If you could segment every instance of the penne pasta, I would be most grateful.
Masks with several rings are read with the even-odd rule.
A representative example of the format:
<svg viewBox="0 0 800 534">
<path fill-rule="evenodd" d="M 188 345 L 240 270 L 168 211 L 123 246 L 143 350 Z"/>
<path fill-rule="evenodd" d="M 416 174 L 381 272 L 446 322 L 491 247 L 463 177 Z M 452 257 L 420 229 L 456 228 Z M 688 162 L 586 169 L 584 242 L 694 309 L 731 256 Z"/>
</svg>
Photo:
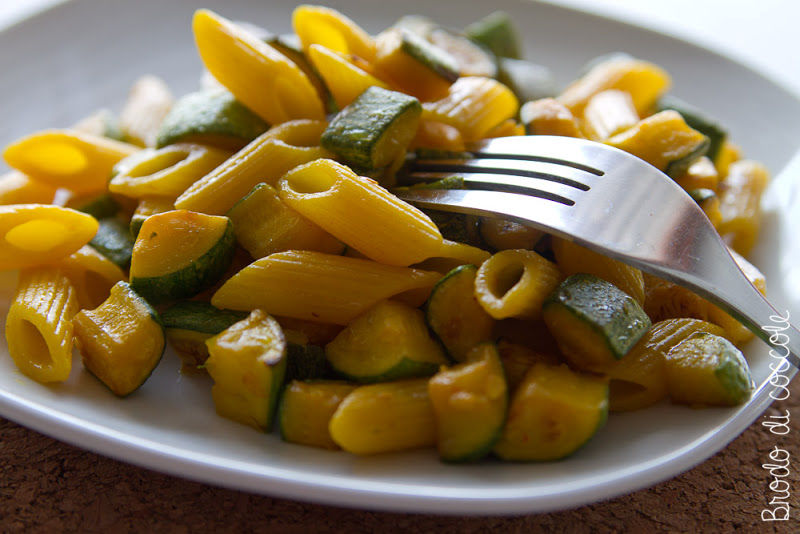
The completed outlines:
<svg viewBox="0 0 800 534">
<path fill-rule="evenodd" d="M 371 37 L 353 21 L 336 10 L 327 7 L 319 6 L 302 5 L 295 9 L 292 16 L 292 26 L 300 41 L 304 50 L 307 51 L 315 44 L 321 45 L 335 52 L 357 56 L 369 62 L 373 61 L 375 54 L 375 46 Z"/>
<path fill-rule="evenodd" d="M 107 299 L 111 288 L 119 281 L 126 281 L 127 277 L 120 267 L 89 245 L 86 245 L 74 253 L 60 261 L 57 265 L 70 280 L 74 289 L 78 304 L 80 309 L 94 309 Z"/>
<path fill-rule="evenodd" d="M 317 44 L 312 44 L 308 49 L 308 57 L 321 76 L 339 108 L 343 108 L 349 104 L 368 88 L 372 86 L 376 86 L 389 89 L 385 83 L 349 61 L 341 55 Z"/>
<path fill-rule="evenodd" d="M 635 125 L 640 120 L 629 93 L 613 89 L 598 93 L 589 100 L 584 112 L 583 119 L 584 128 L 590 139 L 602 141 Z"/>
<path fill-rule="evenodd" d="M 52 203 L 55 197 L 56 191 L 55 187 L 33 180 L 21 172 L 15 171 L 10 171 L 0 177 L 0 205 L 19 204 L 35 203 L 46 204 Z"/>
<path fill-rule="evenodd" d="M 720 188 L 720 210 L 722 217 L 718 229 L 720 234 L 734 250 L 741 254 L 747 255 L 753 247 L 760 228 L 761 210 L 760 206 L 761 197 L 769 182 L 769 174 L 764 166 L 751 160 L 741 160 L 730 165 L 728 173 Z"/>
<path fill-rule="evenodd" d="M 169 88 L 164 81 L 154 75 L 147 75 L 136 81 L 129 92 L 128 98 L 120 115 L 119 124 L 126 140 L 139 146 L 150 147 L 155 146 L 160 125 L 174 104 L 174 98 Z"/>
</svg>

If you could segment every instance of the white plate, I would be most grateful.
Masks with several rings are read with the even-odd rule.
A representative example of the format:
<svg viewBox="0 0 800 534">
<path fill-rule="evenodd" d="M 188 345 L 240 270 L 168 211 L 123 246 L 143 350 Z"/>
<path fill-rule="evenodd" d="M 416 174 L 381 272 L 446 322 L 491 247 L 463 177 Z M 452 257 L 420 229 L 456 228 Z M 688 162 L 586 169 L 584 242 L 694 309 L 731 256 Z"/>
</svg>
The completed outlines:
<svg viewBox="0 0 800 534">
<path fill-rule="evenodd" d="M 357 507 L 464 514 L 509 514 L 560 509 L 609 498 L 665 480 L 704 460 L 732 440 L 764 410 L 769 400 L 763 387 L 753 402 L 738 409 L 691 410 L 666 404 L 636 413 L 610 416 L 608 425 L 584 448 L 566 461 L 531 465 L 484 462 L 479 465 L 451 466 L 439 463 L 432 451 L 364 458 L 284 444 L 276 435 L 265 435 L 215 416 L 207 379 L 181 377 L 175 355 L 168 353 L 150 380 L 131 398 L 119 401 L 77 365 L 67 384 L 51 387 L 40 386 L 16 372 L 3 344 L 0 351 L 0 414 L 51 436 L 128 462 L 201 481 L 284 497 Z M 155 73 L 167 79 L 178 95 L 196 88 L 200 66 L 189 28 L 195 1 L 140 0 L 136 2 L 75 0 L 0 33 L 0 145 L 39 128 L 67 125 L 101 106 L 118 109 L 131 82 L 142 73 Z M 777 305 L 800 317 L 800 253 L 789 237 L 800 221 L 788 208 L 794 196 L 788 167 L 800 168 L 800 157 L 789 165 L 800 138 L 800 101 L 761 76 L 725 58 L 677 40 L 631 26 L 561 8 L 509 0 L 496 0 L 491 7 L 511 12 L 518 27 L 525 30 L 527 57 L 551 66 L 562 83 L 572 78 L 585 60 L 604 52 L 624 49 L 662 65 L 674 76 L 676 93 L 722 119 L 749 156 L 765 161 L 775 173 L 784 170 L 765 201 L 768 210 L 755 260 L 768 276 L 770 293 Z M 479 3 L 410 1 L 386 3 L 347 0 L 329 2 L 376 32 L 403 14 L 418 12 L 459 27 L 487 13 Z M 251 20 L 275 31 L 288 31 L 292 1 L 257 2 L 206 0 L 203 4 L 232 19 Z M 769 373 L 766 348 L 756 344 L 746 350 L 755 378 L 761 383 Z M 4 276 L 0 310 L 4 316 L 13 281 Z"/>
</svg>

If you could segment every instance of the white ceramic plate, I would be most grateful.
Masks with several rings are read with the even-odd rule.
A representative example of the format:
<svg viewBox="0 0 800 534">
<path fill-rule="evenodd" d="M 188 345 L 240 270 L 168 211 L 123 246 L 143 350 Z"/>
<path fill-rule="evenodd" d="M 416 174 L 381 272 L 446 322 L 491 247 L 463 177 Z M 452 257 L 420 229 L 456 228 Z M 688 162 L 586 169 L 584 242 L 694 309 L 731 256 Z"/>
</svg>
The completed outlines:
<svg viewBox="0 0 800 534">
<path fill-rule="evenodd" d="M 207 379 L 181 377 L 176 356 L 168 353 L 150 380 L 132 397 L 119 401 L 77 365 L 69 381 L 53 388 L 36 384 L 15 371 L 4 344 L 0 346 L 0 414 L 51 436 L 122 460 L 188 478 L 278 496 L 356 507 L 463 514 L 510 514 L 566 508 L 615 496 L 665 480 L 704 460 L 732 440 L 762 412 L 769 400 L 763 387 L 749 405 L 735 409 L 692 410 L 665 404 L 636 413 L 610 416 L 608 425 L 584 448 L 566 461 L 528 465 L 485 462 L 478 465 L 452 466 L 439 463 L 432 451 L 364 458 L 284 444 L 276 435 L 265 435 L 215 416 Z M 75 0 L 0 33 L 0 145 L 40 128 L 68 125 L 99 107 L 118 109 L 132 81 L 142 73 L 160 74 L 180 94 L 196 89 L 200 67 L 190 31 L 190 18 L 196 1 Z M 750 156 L 764 161 L 780 175 L 765 202 L 768 211 L 755 261 L 767 274 L 775 303 L 800 318 L 800 254 L 789 238 L 800 221 L 788 208 L 795 197 L 788 171 L 800 137 L 800 103 L 795 97 L 748 69 L 715 54 L 680 41 L 631 26 L 561 8 L 512 0 L 495 0 L 491 8 L 509 11 L 524 34 L 528 58 L 552 66 L 561 83 L 569 80 L 587 59 L 607 51 L 626 50 L 664 66 L 674 75 L 675 92 L 721 119 Z M 418 12 L 458 28 L 486 14 L 487 8 L 475 2 L 409 0 L 389 3 L 348 0 L 329 2 L 376 32 L 403 14 Z M 228 17 L 252 21 L 279 32 L 288 30 L 293 1 L 258 2 L 207 0 L 202 3 Z M 756 380 L 761 383 L 769 373 L 766 349 L 757 343 L 746 350 Z M 6 274 L 1 280 L 0 313 L 5 314 L 14 280 Z"/>
</svg>

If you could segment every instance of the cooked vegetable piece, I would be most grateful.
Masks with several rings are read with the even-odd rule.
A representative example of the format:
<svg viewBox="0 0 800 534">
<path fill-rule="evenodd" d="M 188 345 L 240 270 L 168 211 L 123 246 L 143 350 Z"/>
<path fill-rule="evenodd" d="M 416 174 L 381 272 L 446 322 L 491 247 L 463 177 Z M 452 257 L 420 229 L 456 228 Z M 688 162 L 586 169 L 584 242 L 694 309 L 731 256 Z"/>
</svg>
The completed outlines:
<svg viewBox="0 0 800 534">
<path fill-rule="evenodd" d="M 299 332 L 284 329 L 288 344 L 287 360 L 286 381 L 295 380 L 315 380 L 331 376 L 330 367 L 323 347 L 309 342 L 308 337 Z"/>
<path fill-rule="evenodd" d="M 29 204 L 0 205 L 0 235 L 4 236 L 0 241 L 0 270 L 10 270 L 40 265 L 51 264 L 73 253 L 89 242 L 96 232 L 98 227 L 97 221 L 89 215 L 75 210 L 51 205 Z"/>
<path fill-rule="evenodd" d="M 640 120 L 629 94 L 618 90 L 607 90 L 596 94 L 589 101 L 585 108 L 583 126 L 590 139 L 601 141 L 634 126 Z"/>
<path fill-rule="evenodd" d="M 82 310 L 73 319 L 75 339 L 85 367 L 100 380 L 116 395 L 125 396 L 136 390 L 145 382 L 161 359 L 165 346 L 164 330 L 157 312 L 125 282 L 119 282 L 112 287 L 109 298 L 95 310 Z"/>
<path fill-rule="evenodd" d="M 350 380 L 364 383 L 388 381 L 434 374 L 447 360 L 440 346 L 433 340 L 428 332 L 422 312 L 407 305 L 392 301 L 383 301 L 354 320 L 331 342 L 326 345 L 325 350 L 328 360 L 335 371 Z"/>
<path fill-rule="evenodd" d="M 718 157 L 714 164 L 719 174 L 719 179 L 722 180 L 726 178 L 728 174 L 730 165 L 742 158 L 741 148 L 727 140 L 722 143 Z"/>
<path fill-rule="evenodd" d="M 482 342 L 491 340 L 494 321 L 479 304 L 475 296 L 475 280 L 478 268 L 474 265 L 462 265 L 449 272 L 434 286 L 426 306 L 426 318 L 428 326 L 446 348 L 451 358 L 459 362 L 464 361 L 471 348 Z"/>
<path fill-rule="evenodd" d="M 520 117 L 529 135 L 553 135 L 583 138 L 576 119 L 570 110 L 553 98 L 545 98 L 525 103 L 520 110 Z"/>
<path fill-rule="evenodd" d="M 176 210 L 154 215 L 145 220 L 134 245 L 130 273 L 132 287 L 149 301 L 156 303 L 190 297 L 211 286 L 218 281 L 231 263 L 233 257 L 235 241 L 232 225 L 227 217 L 206 215 L 182 210 Z"/>
<path fill-rule="evenodd" d="M 533 249 L 535 245 L 544 234 L 541 230 L 511 221 L 497 218 L 480 218 L 479 229 L 481 236 L 487 245 L 497 250 L 520 249 Z"/>
<path fill-rule="evenodd" d="M 312 44 L 308 51 L 309 58 L 318 71 L 328 87 L 338 109 L 342 109 L 351 103 L 369 87 L 374 86 L 390 89 L 385 83 L 339 54 L 317 44 Z"/>
<path fill-rule="evenodd" d="M 686 191 L 701 208 L 715 227 L 719 226 L 722 218 L 719 199 L 714 191 L 710 189 L 701 188 Z"/>
<path fill-rule="evenodd" d="M 711 160 L 707 157 L 703 156 L 692 163 L 683 174 L 675 178 L 675 182 L 685 190 L 689 191 L 695 189 L 709 189 L 716 192 L 718 188 L 719 174 Z"/>
<path fill-rule="evenodd" d="M 645 297 L 645 291 L 644 278 L 640 270 L 619 261 L 609 258 L 573 242 L 558 238 L 553 238 L 553 249 L 558 267 L 563 274 L 567 276 L 579 273 L 587 273 L 607 281 L 635 299 L 640 305 L 644 303 Z"/>
<path fill-rule="evenodd" d="M 228 90 L 209 90 L 187 94 L 178 100 L 160 124 L 156 144 L 158 148 L 177 143 L 196 143 L 209 145 L 231 150 L 240 149 L 267 130 L 269 125 L 237 100 Z"/>
<path fill-rule="evenodd" d="M 221 310 L 205 302 L 199 301 L 182 301 L 161 312 L 161 318 L 166 331 L 167 340 L 184 363 L 184 368 L 196 368 L 205 362 L 209 354 L 205 341 L 247 317 L 247 313 L 228 310 Z"/>
<path fill-rule="evenodd" d="M 212 394 L 217 413 L 222 416 L 263 431 L 270 430 L 284 378 L 286 363 L 287 344 L 279 324 L 270 316 L 260 310 L 254 310 L 247 318 L 238 322 L 206 341 L 209 355 L 204 366 L 214 381 Z"/>
<path fill-rule="evenodd" d="M 497 348 L 503 368 L 508 391 L 513 393 L 523 380 L 529 369 L 538 363 L 545 363 L 551 365 L 557 365 L 561 363 L 560 359 L 551 353 L 547 353 L 535 350 L 527 346 L 509 342 L 501 338 L 497 343 Z"/>
<path fill-rule="evenodd" d="M 429 30 L 426 36 L 427 40 L 435 46 L 443 50 L 455 59 L 461 77 L 473 76 L 493 78 L 497 77 L 498 71 L 495 55 L 483 45 L 469 38 L 440 26 L 435 26 Z"/>
<path fill-rule="evenodd" d="M 311 250 L 333 254 L 341 254 L 345 245 L 318 226 L 289 207 L 281 201 L 275 188 L 261 182 L 248 195 L 241 200 L 227 213 L 231 220 L 238 243 L 242 246 L 256 259 L 261 258 L 273 253 L 294 249 Z"/>
<path fill-rule="evenodd" d="M 499 68 L 498 77 L 499 81 L 510 88 L 520 102 L 527 102 L 553 96 L 556 92 L 553 74 L 547 67 L 525 60 L 502 57 L 498 59 Z"/>
<path fill-rule="evenodd" d="M 381 453 L 433 446 L 436 442 L 436 428 L 434 411 L 428 393 L 428 379 L 417 379 L 361 386 L 348 395 L 339 405 L 329 423 L 329 429 L 332 440 L 343 449 L 354 454 L 364 455 Z"/>
<path fill-rule="evenodd" d="M 742 160 L 731 164 L 727 175 L 720 187 L 719 195 L 721 218 L 718 228 L 720 234 L 734 250 L 741 254 L 748 255 L 755 243 L 761 225 L 761 198 L 769 182 L 769 174 L 766 168 L 759 163 L 751 160 Z"/>
<path fill-rule="evenodd" d="M 122 130 L 119 118 L 107 109 L 100 109 L 74 124 L 72 129 L 93 135 L 105 137 L 119 141 L 124 141 L 125 135 Z"/>
<path fill-rule="evenodd" d="M 90 215 L 98 220 L 115 216 L 120 212 L 121 207 L 111 194 L 105 192 L 97 195 L 93 195 L 88 198 L 83 197 L 79 197 L 75 199 L 69 199 L 64 207 L 69 207 Z"/>
<path fill-rule="evenodd" d="M 666 356 L 666 378 L 670 396 L 675 402 L 693 405 L 718 405 L 727 406 L 740 404 L 748 399 L 753 388 L 753 383 L 747 363 L 742 354 L 731 342 L 722 337 L 703 332 L 698 332 L 671 349 Z"/>
<path fill-rule="evenodd" d="M 723 143 L 725 142 L 727 136 L 727 132 L 716 120 L 709 117 L 702 111 L 676 97 L 670 95 L 666 95 L 659 100 L 657 106 L 657 111 L 672 110 L 679 112 L 689 126 L 703 134 L 709 138 L 709 145 L 707 155 L 712 161 L 716 161 Z"/>
<path fill-rule="evenodd" d="M 163 80 L 153 75 L 146 75 L 136 81 L 129 92 L 128 98 L 120 114 L 119 124 L 124 136 L 125 140 L 140 146 L 151 147 L 155 145 L 160 125 L 174 103 L 174 98 L 169 88 Z"/>
<path fill-rule="evenodd" d="M 646 161 L 672 177 L 677 177 L 684 173 L 693 162 L 705 155 L 708 147 L 708 138 L 701 133 L 689 127 L 678 112 L 667 110 L 650 116 L 642 120 L 633 127 L 606 140 L 607 144 L 626 151 Z"/>
<path fill-rule="evenodd" d="M 348 163 L 362 168 L 373 169 L 384 167 L 403 154 L 411 140 L 415 135 L 421 112 L 419 101 L 404 94 L 371 86 L 352 103 L 336 115 L 322 135 L 321 145 L 343 159 Z"/>
<path fill-rule="evenodd" d="M 482 19 L 471 24 L 464 29 L 464 35 L 484 45 L 496 55 L 502 57 L 520 59 L 519 39 L 514 28 L 510 16 L 506 13 L 499 10 L 488 15 Z"/>
<path fill-rule="evenodd" d="M 569 362 L 577 368 L 590 370 L 623 358 L 651 326 L 651 321 L 636 301 L 609 282 L 589 274 L 575 274 L 566 279 L 546 300 L 542 309 L 542 315 L 548 328 L 556 339 L 562 352 Z"/>
<path fill-rule="evenodd" d="M 130 221 L 129 229 L 131 235 L 135 240 L 138 235 L 142 225 L 147 218 L 156 214 L 174 210 L 174 199 L 167 197 L 142 197 L 139 201 Z"/>
<path fill-rule="evenodd" d="M 437 442 L 440 458 L 448 462 L 464 462 L 477 460 L 489 453 L 502 432 L 508 405 L 508 393 L 502 365 L 495 343 L 483 343 L 472 347 L 466 358 L 466 362 L 451 368 L 443 369 L 428 381 L 428 393 L 436 416 Z"/>
<path fill-rule="evenodd" d="M 90 245 L 86 245 L 74 253 L 58 262 L 58 266 L 70 280 L 74 288 L 80 309 L 94 309 L 104 302 L 109 296 L 111 287 L 120 281 L 126 281 L 126 276 L 120 267 Z"/>
<path fill-rule="evenodd" d="M 556 366 L 536 364 L 529 371 L 511 399 L 506 424 L 500 439 L 494 447 L 494 453 L 504 460 L 519 461 L 547 461 L 560 459 L 572 454 L 587 442 L 606 422 L 608 407 L 608 385 L 605 379 L 573 372 L 566 365 Z"/>
<path fill-rule="evenodd" d="M 129 226 L 119 218 L 115 217 L 108 217 L 98 221 L 98 228 L 97 232 L 89 244 L 104 256 L 122 269 L 126 270 L 130 267 L 133 248 L 134 244 L 134 240 L 130 234 Z"/>
<path fill-rule="evenodd" d="M 495 138 L 502 137 L 521 136 L 526 135 L 525 127 L 515 119 L 507 119 L 489 130 L 486 134 L 486 138 Z"/>
<path fill-rule="evenodd" d="M 475 295 L 479 303 L 489 315 L 496 319 L 512 317 L 535 319 L 540 316 L 543 302 L 559 283 L 561 276 L 556 266 L 535 252 L 521 249 L 500 251 L 482 264 L 478 270 L 475 282 Z"/>
<path fill-rule="evenodd" d="M 73 317 L 78 311 L 78 303 L 75 292 L 69 279 L 61 269 L 47 266 L 21 270 L 13 299 L 6 318 L 5 332 L 9 355 L 22 373 L 39 383 L 63 382 L 69 377 L 72 366 L 73 338 Z"/>
<path fill-rule="evenodd" d="M 420 120 L 417 131 L 409 146 L 409 150 L 426 149 L 430 149 L 450 151 L 465 151 L 465 145 L 460 132 L 457 128 L 440 122 L 428 120 Z"/>
<path fill-rule="evenodd" d="M 272 35 L 264 38 L 265 42 L 271 45 L 297 65 L 306 75 L 319 94 L 320 99 L 324 102 L 328 113 L 334 113 L 338 111 L 337 105 L 332 96 L 331 92 L 321 74 L 321 73 L 312 62 L 310 58 L 310 49 L 304 52 L 302 44 L 298 36 L 293 33 L 276 36 Z M 323 46 L 321 45 L 311 45 L 314 46 Z"/>
<path fill-rule="evenodd" d="M 336 449 L 340 448 L 332 439 L 329 430 L 329 424 L 332 417 L 342 400 L 354 390 L 357 386 L 342 382 L 330 381 L 318 381 L 306 382 L 294 380 L 288 384 L 283 393 L 279 409 L 279 424 L 281 437 L 288 442 L 328 449 Z"/>
</svg>

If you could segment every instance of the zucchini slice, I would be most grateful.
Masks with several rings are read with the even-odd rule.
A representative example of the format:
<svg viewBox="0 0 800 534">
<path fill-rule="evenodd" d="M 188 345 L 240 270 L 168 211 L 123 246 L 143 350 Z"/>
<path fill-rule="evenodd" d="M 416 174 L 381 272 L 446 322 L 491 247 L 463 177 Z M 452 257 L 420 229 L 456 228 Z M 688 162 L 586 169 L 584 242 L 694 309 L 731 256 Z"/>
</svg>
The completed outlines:
<svg viewBox="0 0 800 534">
<path fill-rule="evenodd" d="M 666 358 L 666 372 L 667 388 L 671 397 L 674 402 L 692 405 L 734 406 L 748 400 L 754 386 L 748 365 L 741 352 L 727 339 L 710 333 L 697 332 L 667 352 Z"/>
<path fill-rule="evenodd" d="M 519 39 L 508 14 L 501 11 L 495 11 L 482 19 L 471 24 L 464 29 L 464 34 L 473 40 L 479 42 L 499 57 L 519 59 L 521 57 Z"/>
<path fill-rule="evenodd" d="M 248 313 L 228 310 L 221 310 L 205 302 L 199 301 L 186 301 L 175 304 L 161 313 L 161 319 L 164 325 L 169 343 L 184 363 L 184 369 L 196 368 L 205 362 L 209 354 L 205 341 L 226 329 L 235 323 L 247 317 Z"/>
<path fill-rule="evenodd" d="M 525 60 L 502 57 L 498 60 L 499 67 L 498 80 L 510 88 L 521 102 L 526 102 L 554 96 L 556 92 L 555 80 L 551 70 L 544 66 Z"/>
<path fill-rule="evenodd" d="M 569 362 L 577 368 L 590 370 L 595 367 L 611 363 L 623 357 L 651 327 L 651 321 L 637 302 L 612 284 L 593 275 L 580 273 L 570 276 L 547 298 L 542 309 L 542 316 L 548 328 L 556 339 L 560 349 Z"/>
<path fill-rule="evenodd" d="M 504 339 L 500 339 L 497 343 L 497 349 L 501 360 L 507 386 L 509 392 L 514 392 L 522 382 L 529 369 L 534 365 L 538 363 L 545 363 L 551 365 L 558 365 L 563 362 L 555 354 L 534 349 L 528 346 L 510 342 Z"/>
<path fill-rule="evenodd" d="M 446 348 L 451 358 L 457 361 L 464 361 L 470 349 L 482 342 L 491 340 L 494 323 L 492 318 L 481 306 L 475 297 L 475 280 L 478 268 L 473 265 L 462 265 L 449 272 L 434 286 L 426 306 L 426 319 L 428 326 Z"/>
<path fill-rule="evenodd" d="M 673 110 L 678 112 L 690 127 L 705 135 L 709 140 L 707 155 L 714 163 L 727 136 L 727 132 L 716 120 L 709 117 L 702 111 L 676 97 L 670 95 L 666 95 L 659 100 L 657 106 L 657 111 Z"/>
<path fill-rule="evenodd" d="M 441 459 L 447 462 L 465 462 L 478 460 L 488 454 L 501 435 L 507 412 L 508 394 L 502 365 L 496 345 L 490 342 L 475 346 L 467 355 L 466 362 L 448 369 L 443 369 L 428 381 L 428 391 L 436 418 L 438 451 Z"/>
<path fill-rule="evenodd" d="M 132 393 L 145 382 L 161 359 L 165 346 L 165 333 L 157 312 L 125 282 L 119 282 L 111 288 L 109 297 L 95 310 L 82 310 L 73 319 L 75 341 L 83 359 L 83 365 L 115 394 L 122 397 Z"/>
<path fill-rule="evenodd" d="M 263 431 L 270 429 L 280 390 L 283 384 L 286 366 L 287 345 L 283 332 L 275 319 L 260 310 L 255 310 L 245 319 L 238 322 L 206 341 L 209 354 L 205 367 L 214 382 L 212 394 L 217 414 Z"/>
<path fill-rule="evenodd" d="M 142 225 L 147 218 L 156 214 L 174 210 L 174 200 L 168 197 L 145 197 L 140 200 L 132 215 L 129 226 L 130 234 L 135 240 L 138 235 Z"/>
<path fill-rule="evenodd" d="M 422 111 L 421 105 L 417 99 L 407 95 L 373 86 L 369 88 L 352 103 L 334 117 L 321 137 L 321 145 L 337 155 L 347 163 L 366 169 L 376 169 L 384 167 L 397 160 L 405 151 L 415 134 Z"/>
<path fill-rule="evenodd" d="M 383 301 L 354 320 L 331 342 L 325 346 L 326 355 L 334 370 L 348 379 L 361 383 L 378 382 L 433 375 L 447 360 L 440 346 L 433 340 L 428 332 L 422 312 L 407 305 L 392 301 Z"/>
<path fill-rule="evenodd" d="M 159 128 L 156 143 L 157 148 L 176 143 L 196 143 L 214 146 L 231 150 L 238 150 L 267 130 L 269 126 L 266 122 L 242 104 L 228 90 L 212 90 L 187 94 L 176 102 L 164 119 Z"/>
<path fill-rule="evenodd" d="M 343 382 L 333 381 L 318 381 L 306 382 L 294 380 L 288 384 L 283 393 L 279 408 L 279 426 L 282 439 L 288 442 L 321 448 L 332 449 L 340 448 L 333 440 L 329 431 L 329 424 L 332 417 L 342 400 L 354 390 L 357 386 Z"/>
<path fill-rule="evenodd" d="M 89 243 L 95 249 L 125 271 L 130 267 L 132 256 L 134 241 L 130 234 L 129 227 L 125 222 L 115 217 L 110 217 L 99 220 L 97 233 Z"/>
<path fill-rule="evenodd" d="M 311 344 L 306 335 L 298 331 L 284 329 L 284 333 L 287 339 L 287 360 L 286 381 L 297 380 L 313 380 L 325 378 L 331 374 L 323 346 Z"/>
<path fill-rule="evenodd" d="M 333 441 L 346 451 L 356 454 L 363 455 L 397 451 L 432 446 L 436 444 L 436 430 L 435 415 L 428 393 L 428 380 L 424 378 L 362 386 L 357 388 L 340 403 L 329 423 L 329 430 Z"/>
<path fill-rule="evenodd" d="M 231 263 L 235 248 L 235 240 L 231 222 L 227 217 L 207 215 L 183 210 L 175 210 L 151 216 L 143 223 L 134 247 L 130 272 L 131 286 L 149 301 L 155 303 L 191 297 L 217 282 Z"/>
<path fill-rule="evenodd" d="M 554 366 L 536 364 L 528 372 L 511 400 L 506 423 L 502 435 L 494 448 L 494 453 L 504 460 L 519 461 L 548 461 L 560 459 L 572 454 L 587 442 L 606 422 L 608 410 L 608 385 L 605 379 L 573 372 L 566 365 Z"/>
<path fill-rule="evenodd" d="M 121 207 L 111 194 L 105 192 L 98 195 L 94 195 L 88 198 L 80 197 L 74 201 L 71 200 L 65 203 L 65 207 L 72 208 L 90 215 L 99 220 L 115 216 L 120 212 Z"/>
</svg>

